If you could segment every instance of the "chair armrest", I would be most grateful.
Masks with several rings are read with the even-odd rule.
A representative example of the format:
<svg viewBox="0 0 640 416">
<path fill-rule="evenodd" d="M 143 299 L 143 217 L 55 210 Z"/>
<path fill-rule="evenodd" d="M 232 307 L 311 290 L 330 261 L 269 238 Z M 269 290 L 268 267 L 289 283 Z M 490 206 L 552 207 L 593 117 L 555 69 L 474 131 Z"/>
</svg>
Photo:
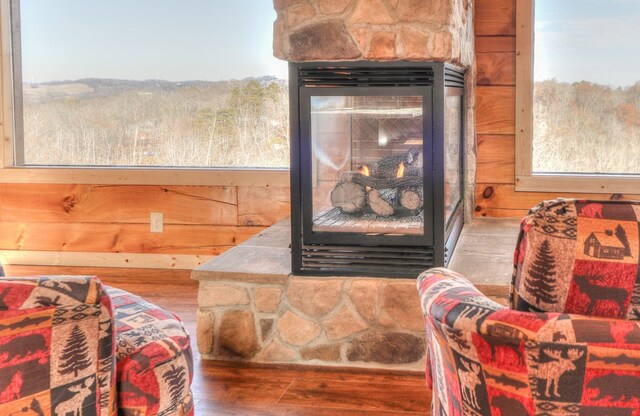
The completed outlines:
<svg viewBox="0 0 640 416">
<path fill-rule="evenodd" d="M 484 409 L 493 408 L 499 409 L 507 400 L 514 388 L 518 390 L 519 403 L 510 402 L 512 412 L 499 414 L 538 414 L 535 398 L 556 396 L 586 389 L 593 395 L 599 391 L 615 391 L 619 379 L 609 375 L 621 370 L 621 366 L 640 366 L 640 327 L 637 322 L 620 319 L 582 316 L 573 314 L 524 312 L 512 310 L 493 302 L 477 290 L 469 281 L 459 274 L 443 268 L 426 270 L 418 279 L 417 283 L 425 321 L 428 349 L 429 372 L 432 378 L 433 397 L 439 398 L 432 409 L 433 414 L 460 414 L 463 407 L 475 405 Z M 572 379 L 553 375 L 553 366 L 563 364 L 572 371 Z M 609 369 L 591 381 L 590 377 L 603 368 Z M 469 385 L 475 382 L 471 400 Z M 553 380 L 555 390 L 549 390 Z"/>
<path fill-rule="evenodd" d="M 104 292 L 101 281 L 96 276 L 36 276 L 32 277 L 0 277 L 0 311 L 6 310 L 23 309 L 54 306 L 59 307 L 71 306 L 81 304 L 88 304 L 95 305 L 100 304 Z"/>
</svg>

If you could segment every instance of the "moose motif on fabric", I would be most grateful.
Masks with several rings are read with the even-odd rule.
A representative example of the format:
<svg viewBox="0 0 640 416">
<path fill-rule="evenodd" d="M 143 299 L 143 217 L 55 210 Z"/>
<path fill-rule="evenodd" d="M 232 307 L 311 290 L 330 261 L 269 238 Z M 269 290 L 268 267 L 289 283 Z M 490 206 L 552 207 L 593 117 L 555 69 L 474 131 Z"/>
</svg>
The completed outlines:
<svg viewBox="0 0 640 416">
<path fill-rule="evenodd" d="M 463 400 L 474 408 L 479 409 L 481 408 L 477 397 L 477 389 L 482 383 L 480 375 L 481 368 L 478 363 L 461 361 L 461 368 L 458 369 L 458 376 L 461 384 Z"/>
<path fill-rule="evenodd" d="M 552 361 L 540 362 L 536 366 L 532 368 L 532 373 L 534 377 L 545 381 L 545 385 L 544 396 L 548 398 L 553 396 L 557 397 L 561 397 L 558 389 L 560 382 L 560 377 L 566 373 L 577 370 L 575 362 L 584 355 L 584 351 L 571 348 L 566 351 L 567 357 L 563 357 L 562 351 L 545 348 L 541 349 Z"/>
</svg>

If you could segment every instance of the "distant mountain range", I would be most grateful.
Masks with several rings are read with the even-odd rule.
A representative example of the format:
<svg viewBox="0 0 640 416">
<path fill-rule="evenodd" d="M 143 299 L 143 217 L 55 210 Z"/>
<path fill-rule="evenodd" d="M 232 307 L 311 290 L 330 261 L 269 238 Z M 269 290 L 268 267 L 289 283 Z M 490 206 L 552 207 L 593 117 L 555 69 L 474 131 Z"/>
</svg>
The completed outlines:
<svg viewBox="0 0 640 416">
<path fill-rule="evenodd" d="M 80 98 L 84 97 L 109 96 L 125 92 L 137 91 L 141 93 L 165 92 L 186 90 L 195 88 L 228 92 L 235 86 L 255 81 L 264 86 L 275 82 L 285 87 L 288 81 L 269 75 L 257 77 L 250 77 L 239 80 L 204 81 L 200 80 L 180 81 L 152 80 L 137 80 L 94 78 L 88 78 L 73 80 L 53 81 L 37 83 L 24 82 L 23 94 L 26 99 L 34 100 L 40 102 L 51 98 L 56 99 L 73 97 Z"/>
<path fill-rule="evenodd" d="M 186 87 L 191 86 L 209 86 L 213 84 L 226 84 L 235 82 L 246 83 L 244 82 L 256 81 L 262 84 L 267 84 L 273 82 L 287 82 L 272 75 L 266 75 L 258 77 L 248 77 L 240 80 L 234 79 L 229 80 L 207 81 L 198 80 L 178 81 L 171 81 L 151 79 L 149 80 L 133 80 L 119 79 L 97 78 L 86 78 L 74 80 L 48 81 L 49 82 L 33 83 L 25 82 L 25 85 L 32 86 L 74 84 L 84 84 L 96 88 L 102 87 L 121 88 L 141 88 L 145 89 Z"/>
</svg>

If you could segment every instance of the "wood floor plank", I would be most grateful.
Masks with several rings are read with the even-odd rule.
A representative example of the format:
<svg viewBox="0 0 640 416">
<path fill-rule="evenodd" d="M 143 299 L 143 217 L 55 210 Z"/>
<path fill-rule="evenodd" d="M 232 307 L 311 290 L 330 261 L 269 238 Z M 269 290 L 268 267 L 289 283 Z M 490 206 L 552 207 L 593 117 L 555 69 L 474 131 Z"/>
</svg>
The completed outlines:
<svg viewBox="0 0 640 416">
<path fill-rule="evenodd" d="M 218 416 L 408 416 L 413 415 L 418 416 L 424 416 L 426 413 L 384 411 L 379 411 L 352 409 L 342 409 L 306 406 L 282 405 L 256 405 L 241 403 L 222 403 L 215 401 L 205 400 L 201 400 L 195 408 L 195 416 L 209 416 L 213 415 Z"/>
<path fill-rule="evenodd" d="M 335 382 L 315 380 L 296 379 L 279 401 L 278 404 L 301 405 L 315 405 L 321 407 L 329 406 L 336 409 L 358 409 L 370 411 L 387 411 L 424 412 L 428 410 L 430 399 L 427 389 L 423 387 L 402 385 L 394 386 L 387 384 L 379 384 L 355 382 Z"/>
</svg>

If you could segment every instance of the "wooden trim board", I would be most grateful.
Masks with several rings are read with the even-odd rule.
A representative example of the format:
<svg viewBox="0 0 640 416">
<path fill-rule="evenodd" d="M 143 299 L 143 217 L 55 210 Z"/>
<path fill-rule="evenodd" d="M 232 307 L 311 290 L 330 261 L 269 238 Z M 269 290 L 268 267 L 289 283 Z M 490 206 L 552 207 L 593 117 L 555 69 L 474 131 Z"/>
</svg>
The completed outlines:
<svg viewBox="0 0 640 416">
<path fill-rule="evenodd" d="M 33 168 L 9 167 L 9 168 L 0 169 L 0 182 L 7 183 L 57 183 L 80 184 L 112 184 L 135 185 L 193 185 L 232 186 L 289 186 L 289 169 L 206 169 L 156 168 L 152 169 L 142 168 Z"/>
<path fill-rule="evenodd" d="M 119 253 L 84 252 L 36 251 L 3 250 L 0 254 L 0 263 L 10 265 L 29 265 L 83 267 L 105 267 L 163 269 L 191 270 L 215 257 L 203 255 L 149 254 Z"/>
</svg>

